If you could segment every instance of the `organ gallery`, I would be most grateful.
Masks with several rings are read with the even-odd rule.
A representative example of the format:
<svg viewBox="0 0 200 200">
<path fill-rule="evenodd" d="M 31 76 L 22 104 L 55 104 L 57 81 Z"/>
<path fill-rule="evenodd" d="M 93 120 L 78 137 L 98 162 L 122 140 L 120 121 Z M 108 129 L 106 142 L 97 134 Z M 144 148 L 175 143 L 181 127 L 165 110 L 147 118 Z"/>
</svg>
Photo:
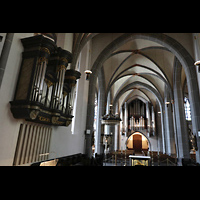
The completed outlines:
<svg viewBox="0 0 200 200">
<path fill-rule="evenodd" d="M 200 57 L 200 33 L 0 33 L 0 165 L 19 166 L 30 165 L 37 166 L 50 164 L 60 166 L 82 165 L 121 166 L 149 165 L 153 166 L 200 165 Z"/>
</svg>

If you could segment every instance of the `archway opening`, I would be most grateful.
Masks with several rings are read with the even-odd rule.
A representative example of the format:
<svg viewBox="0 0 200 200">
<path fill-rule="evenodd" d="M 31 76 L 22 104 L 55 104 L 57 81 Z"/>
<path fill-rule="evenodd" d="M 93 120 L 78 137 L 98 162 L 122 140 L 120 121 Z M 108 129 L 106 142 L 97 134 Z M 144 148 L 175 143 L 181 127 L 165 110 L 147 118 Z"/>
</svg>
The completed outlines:
<svg viewBox="0 0 200 200">
<path fill-rule="evenodd" d="M 129 136 L 129 138 L 127 140 L 127 148 L 128 150 L 132 150 L 135 152 L 133 153 L 140 154 L 144 154 L 146 155 L 149 149 L 149 142 L 147 138 L 142 134 L 140 132 L 136 132 Z"/>
</svg>

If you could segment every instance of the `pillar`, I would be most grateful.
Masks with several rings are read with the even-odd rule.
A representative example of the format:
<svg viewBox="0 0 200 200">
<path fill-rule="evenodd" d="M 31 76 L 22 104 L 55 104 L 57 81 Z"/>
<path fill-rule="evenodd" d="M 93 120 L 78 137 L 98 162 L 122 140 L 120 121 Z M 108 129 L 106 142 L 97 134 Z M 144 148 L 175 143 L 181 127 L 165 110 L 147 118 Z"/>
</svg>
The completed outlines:
<svg viewBox="0 0 200 200">
<path fill-rule="evenodd" d="M 178 161 L 180 165 L 181 163 L 181 159 L 184 158 L 190 158 L 190 154 L 189 141 L 187 130 L 185 115 L 183 99 L 183 96 L 181 84 L 181 71 L 182 67 L 179 61 L 176 58 L 175 62 L 174 73 L 174 99 L 175 113 L 177 128 L 177 139 L 178 145 L 179 157 Z"/>
<path fill-rule="evenodd" d="M 111 108 L 112 110 L 112 107 L 110 107 L 111 101 L 111 93 L 109 90 L 107 98 L 106 110 L 106 114 L 109 114 Z M 104 134 L 108 134 L 106 135 L 110 134 L 110 126 L 108 125 L 104 125 Z"/>
<path fill-rule="evenodd" d="M 150 137 L 150 132 L 151 122 L 150 109 L 149 110 L 150 105 L 148 101 L 146 104 L 146 110 L 147 124 L 147 131 L 149 134 Z"/>
<path fill-rule="evenodd" d="M 104 102 L 104 98 L 102 98 L 102 93 L 99 89 L 98 96 L 98 103 L 97 114 L 96 135 L 95 151 L 95 153 L 100 154 L 104 153 L 103 152 L 103 144 L 101 142 L 101 134 L 103 134 L 104 127 L 105 126 L 101 124 L 101 118 L 104 113 L 104 106 L 103 108 Z"/>
<path fill-rule="evenodd" d="M 169 96 L 170 96 L 166 86 L 165 87 L 165 99 L 164 97 L 165 101 L 165 125 L 166 141 L 166 153 L 170 155 L 173 154 L 175 154 L 175 140 L 174 136 L 173 123 L 172 108 L 171 101 Z M 169 102 L 169 104 L 166 104 L 166 102 Z"/>
<path fill-rule="evenodd" d="M 155 135 L 155 114 L 153 104 L 151 107 L 152 112 L 151 113 L 151 121 L 152 133 L 154 137 Z"/>
<path fill-rule="evenodd" d="M 120 125 L 118 123 L 116 126 L 115 124 L 114 134 L 113 138 L 114 136 L 114 151 L 117 151 L 118 149 L 118 141 L 119 129 Z M 118 109 L 119 110 L 117 105 L 116 107 L 115 114 L 118 113 Z"/>
<path fill-rule="evenodd" d="M 124 115 L 125 129 L 125 137 L 127 137 L 128 133 L 128 106 L 127 102 L 124 103 L 125 109 Z"/>
</svg>

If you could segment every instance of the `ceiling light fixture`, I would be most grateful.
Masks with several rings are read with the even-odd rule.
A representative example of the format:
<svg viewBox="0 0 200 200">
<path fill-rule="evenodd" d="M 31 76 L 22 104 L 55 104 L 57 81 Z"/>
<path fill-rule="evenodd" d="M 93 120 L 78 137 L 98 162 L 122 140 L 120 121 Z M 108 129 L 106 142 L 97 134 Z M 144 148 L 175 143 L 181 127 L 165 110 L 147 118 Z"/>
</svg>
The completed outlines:
<svg viewBox="0 0 200 200">
<path fill-rule="evenodd" d="M 200 60 L 197 61 L 193 64 L 196 66 L 198 66 L 198 71 L 200 74 Z"/>
<path fill-rule="evenodd" d="M 90 76 L 91 73 L 92 75 L 92 71 L 90 70 L 85 70 L 86 78 L 86 80 L 89 80 Z"/>
</svg>

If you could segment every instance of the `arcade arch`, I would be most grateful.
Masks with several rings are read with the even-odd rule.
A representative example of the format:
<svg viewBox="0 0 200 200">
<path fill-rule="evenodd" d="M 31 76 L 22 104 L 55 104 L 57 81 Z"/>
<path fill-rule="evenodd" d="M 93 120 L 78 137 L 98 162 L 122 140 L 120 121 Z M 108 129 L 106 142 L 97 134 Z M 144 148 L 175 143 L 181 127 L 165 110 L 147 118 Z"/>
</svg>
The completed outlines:
<svg viewBox="0 0 200 200">
<path fill-rule="evenodd" d="M 100 71 L 104 63 L 112 54 L 117 52 L 120 47 L 131 41 L 138 39 L 147 41 L 151 41 L 158 44 L 172 53 L 174 57 L 178 59 L 184 69 L 186 74 L 189 92 L 189 96 L 191 103 L 191 111 L 192 115 L 193 131 L 195 135 L 200 129 L 200 124 L 198 123 L 200 119 L 199 100 L 200 102 L 198 85 L 196 77 L 196 72 L 194 66 L 194 60 L 184 47 L 176 40 L 169 36 L 165 34 L 159 33 L 129 33 L 127 34 L 122 34 L 118 37 L 112 41 L 108 45 L 101 49 L 103 49 L 93 62 L 92 71 L 92 75 L 90 79 L 89 88 L 88 104 L 86 129 L 92 130 L 91 123 L 90 123 L 93 119 L 93 112 L 94 108 L 93 107 L 95 87 L 97 78 Z M 91 150 L 90 145 L 91 137 L 89 134 L 86 138 L 86 153 L 90 154 Z M 162 107 L 160 104 L 162 114 L 168 108 L 165 103 L 162 95 L 160 101 L 164 102 Z M 200 148 L 200 141 L 198 137 L 197 144 Z M 197 152 L 197 161 L 199 161 L 199 152 Z M 171 99 L 171 103 L 173 104 L 174 99 Z M 104 70 L 108 70 L 105 67 Z M 176 123 L 179 119 L 176 119 Z M 168 92 L 165 88 L 166 93 Z M 176 124 L 174 126 L 176 129 Z M 166 139 L 169 140 L 169 137 Z M 172 122 L 175 123 L 175 121 Z M 174 87 L 173 90 L 174 92 Z"/>
<path fill-rule="evenodd" d="M 136 132 L 132 132 L 127 138 L 126 143 L 125 141 L 126 145 L 126 146 L 128 150 L 136 150 L 136 153 L 138 149 L 134 149 L 134 143 L 136 146 L 136 148 L 141 147 L 141 148 L 140 152 L 137 153 L 141 153 L 143 151 L 149 151 L 153 150 L 151 148 L 151 143 L 149 139 L 143 132 L 139 131 L 134 131 Z M 138 137 L 133 137 L 135 136 L 140 136 Z"/>
</svg>

